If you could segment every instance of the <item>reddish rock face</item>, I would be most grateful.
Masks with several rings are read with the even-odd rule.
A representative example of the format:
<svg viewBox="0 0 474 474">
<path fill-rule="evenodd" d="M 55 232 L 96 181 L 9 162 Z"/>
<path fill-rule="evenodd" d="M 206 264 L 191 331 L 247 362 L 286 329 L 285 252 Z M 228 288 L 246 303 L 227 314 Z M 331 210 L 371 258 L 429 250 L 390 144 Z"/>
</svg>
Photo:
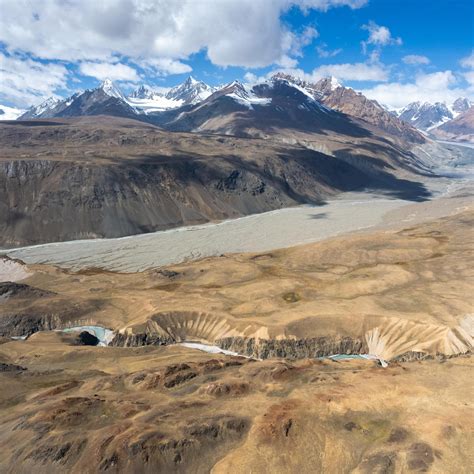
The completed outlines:
<svg viewBox="0 0 474 474">
<path fill-rule="evenodd" d="M 321 80 L 314 85 L 314 89 L 321 94 L 320 99 L 323 104 L 328 107 L 363 120 L 387 132 L 410 142 L 419 143 L 423 143 L 426 141 L 422 134 L 410 125 L 402 121 L 393 115 L 374 100 L 370 100 L 360 93 L 355 92 L 353 89 L 335 85 L 331 80 L 326 78 Z"/>
</svg>

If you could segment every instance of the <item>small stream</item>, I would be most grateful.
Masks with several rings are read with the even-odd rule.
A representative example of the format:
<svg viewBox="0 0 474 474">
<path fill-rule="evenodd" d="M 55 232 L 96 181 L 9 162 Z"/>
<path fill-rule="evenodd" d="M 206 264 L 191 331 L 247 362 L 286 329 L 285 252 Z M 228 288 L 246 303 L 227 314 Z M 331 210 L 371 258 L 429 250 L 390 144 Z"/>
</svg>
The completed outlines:
<svg viewBox="0 0 474 474">
<path fill-rule="evenodd" d="M 234 356 L 243 356 L 237 352 L 226 350 L 214 345 L 209 345 L 201 343 L 193 342 L 183 342 L 181 343 L 177 343 L 176 345 L 203 351 L 208 353 L 217 354 L 219 353 L 222 354 Z M 249 358 L 246 355 L 245 357 Z"/>
<path fill-rule="evenodd" d="M 114 331 L 100 326 L 86 325 L 60 329 L 56 329 L 55 331 L 64 333 L 81 332 L 85 331 L 95 336 L 99 341 L 98 346 L 107 347 L 114 337 Z M 228 350 L 220 348 L 219 346 L 190 341 L 183 342 L 177 343 L 175 345 L 214 354 L 222 354 L 232 356 L 238 356 L 248 358 L 252 358 L 252 357 Z M 386 368 L 388 365 L 387 361 L 375 355 L 369 354 L 336 354 L 328 356 L 316 358 L 319 360 L 331 360 L 335 361 L 357 359 L 378 361 L 382 367 Z M 15 336 L 11 339 L 20 340 L 25 340 L 28 336 Z"/>
<path fill-rule="evenodd" d="M 370 354 L 337 354 L 329 356 L 317 358 L 321 360 L 326 359 L 334 360 L 335 361 L 353 359 L 358 359 L 371 360 L 378 361 L 383 368 L 388 367 L 388 362 L 382 358 L 378 356 Z"/>
</svg>

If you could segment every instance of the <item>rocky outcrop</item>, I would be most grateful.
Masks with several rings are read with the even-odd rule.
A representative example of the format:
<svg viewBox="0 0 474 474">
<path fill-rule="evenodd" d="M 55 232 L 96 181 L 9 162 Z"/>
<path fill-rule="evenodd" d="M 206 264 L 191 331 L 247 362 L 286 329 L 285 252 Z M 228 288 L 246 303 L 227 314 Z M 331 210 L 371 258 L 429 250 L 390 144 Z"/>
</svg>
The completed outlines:
<svg viewBox="0 0 474 474">
<path fill-rule="evenodd" d="M 463 357 L 463 356 L 468 357 L 473 353 L 470 351 L 448 355 L 440 353 L 437 353 L 433 355 L 423 352 L 414 351 L 410 351 L 395 357 L 390 361 L 395 362 L 410 362 L 427 360 L 431 360 L 444 361 L 452 358 Z"/>
<path fill-rule="evenodd" d="M 39 298 L 54 295 L 55 293 L 30 286 L 30 285 L 7 281 L 5 282 L 0 282 L 0 299 L 15 298 Z"/>
<path fill-rule="evenodd" d="M 176 343 L 176 340 L 168 336 L 164 336 L 154 333 L 137 333 L 133 334 L 121 333 L 116 333 L 111 341 L 108 345 L 110 346 L 123 347 L 138 347 L 150 345 L 165 345 L 172 344 Z"/>
<path fill-rule="evenodd" d="M 39 296 L 34 292 L 26 298 L 19 297 L 6 298 L 0 306 L 0 337 L 28 337 L 37 332 L 91 325 L 97 325 L 97 321 L 90 316 L 102 307 L 102 302 L 98 300 L 87 301 L 70 298 L 64 298 L 51 292 L 51 295 L 46 291 Z M 28 287 L 25 291 L 29 291 Z"/>
<path fill-rule="evenodd" d="M 134 347 L 146 345 L 165 345 L 188 341 L 200 341 L 212 345 L 217 340 L 240 336 L 257 337 L 267 333 L 267 329 L 256 323 L 243 323 L 232 318 L 228 318 L 223 315 L 194 311 L 172 311 L 157 313 L 153 315 L 142 324 L 128 327 L 116 333 L 110 345 L 126 347 Z"/>
<path fill-rule="evenodd" d="M 431 360 L 435 357 L 431 355 L 424 352 L 413 351 L 409 351 L 393 358 L 392 361 L 397 362 L 410 362 L 414 361 Z"/>
<path fill-rule="evenodd" d="M 261 339 L 238 337 L 227 337 L 216 341 L 216 344 L 223 349 L 233 351 L 239 354 L 258 359 L 279 358 L 294 359 L 322 357 L 337 354 L 358 354 L 367 352 L 366 344 L 360 339 L 355 339 L 348 337 L 337 338 L 329 337 L 320 337 L 304 339 Z"/>
<path fill-rule="evenodd" d="M 28 370 L 24 367 L 19 365 L 7 363 L 0 362 L 0 373 L 5 372 L 20 372 Z"/>
<path fill-rule="evenodd" d="M 3 315 L 0 319 L 0 336 L 13 337 L 27 337 L 39 331 L 51 330 L 62 327 L 62 321 L 60 315 L 48 314 L 20 313 L 16 314 Z"/>
</svg>

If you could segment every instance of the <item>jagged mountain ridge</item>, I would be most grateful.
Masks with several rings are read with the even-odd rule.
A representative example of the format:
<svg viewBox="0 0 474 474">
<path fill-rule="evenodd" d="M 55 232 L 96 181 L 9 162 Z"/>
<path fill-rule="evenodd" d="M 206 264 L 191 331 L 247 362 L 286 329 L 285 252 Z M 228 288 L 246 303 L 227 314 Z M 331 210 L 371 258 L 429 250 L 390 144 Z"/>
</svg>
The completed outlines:
<svg viewBox="0 0 474 474">
<path fill-rule="evenodd" d="M 208 85 L 202 81 L 197 80 L 191 76 L 186 79 L 185 82 L 169 90 L 165 95 L 168 100 L 181 101 L 182 105 L 194 104 L 203 101 L 213 93 L 216 89 Z"/>
<path fill-rule="evenodd" d="M 333 77 L 320 79 L 316 84 L 309 84 L 300 80 L 301 85 L 312 92 L 319 101 L 324 105 L 329 108 L 360 119 L 375 126 L 388 133 L 410 141 L 422 143 L 424 140 L 418 132 L 392 115 L 376 101 L 368 99 L 362 94 L 357 92 L 351 88 L 342 86 Z"/>
<path fill-rule="evenodd" d="M 65 100 L 59 100 L 54 98 L 50 98 L 38 106 L 31 108 L 18 118 L 18 120 L 24 120 L 36 118 L 71 117 L 77 116 L 98 115 L 102 114 L 126 117 L 135 117 L 136 111 L 126 101 L 125 97 L 118 87 L 111 80 L 105 80 L 98 88 L 82 92 L 78 92 Z"/>
<path fill-rule="evenodd" d="M 326 108 L 317 100 L 311 92 L 283 77 L 277 76 L 264 83 L 257 84 L 251 87 L 235 81 L 217 91 L 202 102 L 189 109 L 175 112 L 171 119 L 161 125 L 169 129 L 176 131 L 209 132 L 230 135 L 265 138 L 269 135 L 278 134 L 282 135 L 282 130 L 290 130 L 313 133 L 319 133 L 322 128 L 336 132 L 345 129 L 345 133 L 351 134 L 356 132 L 357 127 L 344 116 L 333 110 Z"/>
<path fill-rule="evenodd" d="M 154 115 L 153 119 L 161 126 L 171 130 L 218 133 L 232 135 L 266 138 L 270 135 L 279 139 L 299 139 L 296 135 L 300 134 L 337 133 L 358 136 L 362 133 L 387 134 L 395 138 L 414 143 L 422 143 L 426 140 L 416 129 L 394 117 L 381 106 L 350 89 L 341 86 L 333 80 L 323 80 L 316 83 L 307 83 L 291 76 L 277 74 L 266 81 L 250 86 L 236 81 L 220 89 L 203 101 L 191 107 Z"/>
<path fill-rule="evenodd" d="M 129 98 L 136 99 L 153 99 L 157 96 L 161 95 L 151 87 L 147 85 L 142 84 L 133 91 L 132 92 L 129 96 Z"/>
<path fill-rule="evenodd" d="M 453 111 L 448 108 L 446 104 L 439 102 L 432 104 L 427 102 L 423 103 L 419 102 L 412 102 L 400 111 L 399 118 L 404 121 L 410 123 L 419 129 L 427 131 L 440 125 L 454 118 Z"/>
</svg>

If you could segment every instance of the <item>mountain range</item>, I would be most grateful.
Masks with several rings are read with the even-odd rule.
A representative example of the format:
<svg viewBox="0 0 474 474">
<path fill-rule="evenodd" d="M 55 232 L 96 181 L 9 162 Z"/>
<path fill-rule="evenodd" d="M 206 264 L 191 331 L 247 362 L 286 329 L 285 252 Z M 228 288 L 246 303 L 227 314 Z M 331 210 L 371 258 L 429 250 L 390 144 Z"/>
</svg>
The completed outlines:
<svg viewBox="0 0 474 474">
<path fill-rule="evenodd" d="M 289 127 L 298 130 L 313 130 L 321 127 L 338 128 L 344 120 L 342 114 L 362 120 L 402 139 L 422 143 L 425 138 L 413 128 L 400 120 L 377 103 L 350 88 L 342 86 L 333 78 L 322 79 L 314 84 L 283 74 L 276 74 L 266 81 L 251 85 L 235 81 L 218 88 L 214 88 L 192 77 L 164 93 L 142 84 L 126 97 L 112 81 L 106 79 L 98 88 L 77 93 L 63 100 L 50 98 L 38 106 L 32 107 L 17 119 L 24 120 L 43 118 L 106 115 L 138 119 L 170 130 L 215 132 L 240 136 L 264 136 L 276 128 Z"/>
<path fill-rule="evenodd" d="M 236 113 L 249 111 L 260 119 L 268 120 L 270 116 L 280 115 L 280 120 L 286 120 L 282 109 L 289 111 L 290 103 L 278 104 L 278 94 L 291 89 L 298 99 L 292 101 L 292 106 L 305 110 L 308 100 L 321 106 L 365 121 L 387 132 L 414 142 L 424 141 L 415 129 L 435 138 L 470 141 L 474 139 L 474 127 L 469 110 L 474 103 L 462 96 L 450 104 L 439 102 L 413 102 L 401 109 L 391 111 L 387 108 L 348 87 L 344 87 L 334 78 L 324 78 L 313 84 L 285 74 L 277 73 L 268 80 L 252 85 L 235 81 L 219 87 L 212 87 L 190 76 L 183 83 L 163 92 L 145 84 L 140 85 L 128 95 L 123 94 L 119 87 L 107 78 L 97 88 L 78 92 L 65 99 L 49 98 L 40 104 L 25 111 L 0 105 L 0 120 L 26 120 L 38 118 L 69 117 L 89 115 L 108 115 L 138 119 L 170 130 L 191 131 L 199 130 L 231 134 L 251 132 L 260 136 L 253 126 L 224 127 L 222 118 Z M 315 122 L 309 117 L 300 117 L 300 121 L 310 119 L 310 123 Z M 291 120 L 295 118 L 293 109 Z"/>
</svg>

